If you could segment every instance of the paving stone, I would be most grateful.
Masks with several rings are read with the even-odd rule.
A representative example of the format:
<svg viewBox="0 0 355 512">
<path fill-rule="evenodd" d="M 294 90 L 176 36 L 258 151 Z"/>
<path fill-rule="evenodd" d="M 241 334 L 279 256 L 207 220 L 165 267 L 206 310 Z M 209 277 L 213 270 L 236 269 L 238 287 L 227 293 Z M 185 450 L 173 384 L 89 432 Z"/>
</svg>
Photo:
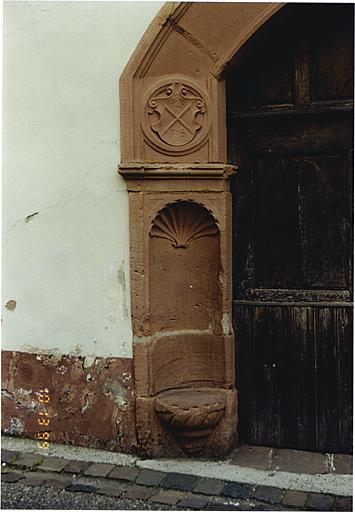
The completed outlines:
<svg viewBox="0 0 355 512">
<path fill-rule="evenodd" d="M 290 506 L 302 508 L 303 510 L 307 499 L 307 494 L 303 492 L 299 491 L 287 490 L 285 495 L 282 500 L 282 503 L 286 506 Z"/>
<path fill-rule="evenodd" d="M 240 498 L 245 499 L 249 496 L 250 492 L 250 488 L 247 486 L 245 486 L 235 482 L 226 482 L 221 493 L 223 496 L 227 496 L 235 498 Z"/>
<path fill-rule="evenodd" d="M 177 490 L 186 491 L 191 491 L 195 485 L 197 481 L 197 477 L 190 475 L 183 474 L 177 473 L 169 473 L 165 479 L 160 483 L 161 487 L 166 488 Z"/>
<path fill-rule="evenodd" d="M 223 510 L 241 510 L 240 504 L 239 502 L 235 503 L 230 501 L 222 500 L 218 500 L 214 499 L 216 500 L 210 500 L 206 506 L 206 510 L 218 510 L 216 511 Z M 249 506 L 249 510 L 251 510 L 250 508 Z M 260 509 L 255 509 L 258 510 Z"/>
<path fill-rule="evenodd" d="M 1 450 L 1 461 L 2 463 L 11 464 L 11 463 L 19 454 L 19 452 L 18 451 L 6 450 Z"/>
<path fill-rule="evenodd" d="M 221 480 L 209 478 L 200 478 L 197 483 L 194 489 L 194 493 L 195 492 L 208 495 L 218 496 L 222 491 L 225 485 L 225 482 Z"/>
<path fill-rule="evenodd" d="M 44 459 L 44 457 L 37 454 L 33 454 L 29 453 L 30 454 L 23 454 L 18 457 L 14 463 L 14 465 L 19 467 L 26 468 L 31 468 L 41 463 Z"/>
<path fill-rule="evenodd" d="M 40 464 L 39 469 L 44 471 L 55 472 L 61 472 L 67 464 L 68 460 L 62 458 L 56 457 L 48 457 Z"/>
<path fill-rule="evenodd" d="M 131 466 L 115 466 L 113 470 L 109 473 L 108 478 L 133 482 L 137 476 L 139 472 L 139 469 L 135 467 Z"/>
<path fill-rule="evenodd" d="M 74 461 L 74 460 L 68 462 L 64 469 L 64 472 L 79 474 L 85 471 L 91 464 L 90 462 L 82 461 Z"/>
<path fill-rule="evenodd" d="M 115 466 L 113 464 L 99 463 L 94 463 L 89 466 L 84 472 L 84 476 L 100 477 L 104 478 L 108 476 L 108 475 L 112 470 Z"/>
<path fill-rule="evenodd" d="M 106 481 L 108 483 L 111 481 L 89 477 L 79 477 L 74 476 L 73 481 L 73 483 L 81 485 L 86 485 L 93 486 L 98 488 L 102 482 L 103 485 Z"/>
<path fill-rule="evenodd" d="M 333 510 L 340 511 L 345 511 L 343 512 L 352 511 L 353 509 L 353 501 L 351 497 L 343 497 L 339 498 L 336 498 L 334 502 L 333 509 Z"/>
<path fill-rule="evenodd" d="M 332 510 L 333 505 L 334 501 L 334 498 L 328 495 L 321 494 L 315 493 L 311 493 L 313 494 L 309 494 L 308 499 L 306 505 L 307 508 L 313 510 L 327 511 Z"/>
<path fill-rule="evenodd" d="M 141 486 L 131 486 L 128 490 L 128 491 L 123 494 L 123 498 L 125 498 L 135 500 L 142 500 L 146 501 L 154 495 L 156 491 L 155 489 L 148 489 L 147 487 Z"/>
<path fill-rule="evenodd" d="M 43 485 L 46 478 L 46 474 L 33 472 L 34 473 L 28 473 L 25 475 L 25 479 L 22 483 L 26 485 L 33 486 L 39 486 Z"/>
<path fill-rule="evenodd" d="M 66 487 L 66 490 L 69 491 L 74 492 L 78 492 L 95 493 L 97 489 L 97 487 L 90 485 L 81 484 L 75 483 L 77 484 L 72 484 Z"/>
<path fill-rule="evenodd" d="M 163 490 L 157 494 L 152 496 L 150 500 L 150 501 L 169 505 L 176 505 L 180 500 L 184 498 L 185 494 L 181 492 L 175 491 L 171 491 Z"/>
<path fill-rule="evenodd" d="M 276 511 L 280 511 L 285 512 L 285 507 L 280 505 L 272 504 L 274 505 L 264 502 L 262 502 L 253 500 L 249 502 L 249 508 L 246 510 L 263 511 L 271 511 L 275 512 Z"/>
<path fill-rule="evenodd" d="M 196 510 L 203 510 L 207 505 L 209 501 L 204 496 L 200 496 L 192 494 L 188 495 L 186 495 L 178 504 L 179 507 L 188 508 Z"/>
<path fill-rule="evenodd" d="M 1 474 L 1 480 L 2 482 L 15 483 L 24 478 L 24 475 L 20 474 L 22 473 L 9 472 L 7 473 L 5 473 Z"/>
<path fill-rule="evenodd" d="M 251 492 L 251 497 L 255 498 L 255 499 L 268 502 L 274 504 L 281 503 L 282 498 L 285 492 L 286 491 L 273 487 L 263 486 L 259 486 Z"/>
<path fill-rule="evenodd" d="M 277 470 L 295 473 L 316 474 L 322 474 L 327 473 L 326 455 L 319 453 L 315 453 L 296 450 L 282 449 L 276 449 L 274 453 L 272 468 Z"/>
<path fill-rule="evenodd" d="M 51 475 L 45 479 L 44 484 L 47 487 L 52 487 L 62 489 L 64 489 L 73 482 L 73 479 L 68 475 Z"/>
<path fill-rule="evenodd" d="M 340 474 L 352 474 L 353 470 L 352 468 L 353 462 L 353 458 L 351 455 L 343 454 L 334 454 L 333 458 L 333 462 L 335 469 L 335 473 Z"/>
<path fill-rule="evenodd" d="M 274 450 L 270 447 L 254 446 L 243 445 L 238 448 L 233 452 L 231 457 L 230 464 L 239 466 L 252 468 L 264 470 L 271 470 L 271 464 Z"/>
<path fill-rule="evenodd" d="M 106 482 L 104 483 L 97 489 L 96 494 L 99 494 L 114 497 L 118 497 L 122 495 L 127 489 L 127 485 L 123 483 L 114 481 L 112 482 Z"/>
<path fill-rule="evenodd" d="M 148 469 L 142 469 L 139 473 L 137 478 L 136 479 L 136 483 L 140 485 L 151 486 L 159 486 L 162 481 L 167 475 L 167 473 Z"/>
</svg>

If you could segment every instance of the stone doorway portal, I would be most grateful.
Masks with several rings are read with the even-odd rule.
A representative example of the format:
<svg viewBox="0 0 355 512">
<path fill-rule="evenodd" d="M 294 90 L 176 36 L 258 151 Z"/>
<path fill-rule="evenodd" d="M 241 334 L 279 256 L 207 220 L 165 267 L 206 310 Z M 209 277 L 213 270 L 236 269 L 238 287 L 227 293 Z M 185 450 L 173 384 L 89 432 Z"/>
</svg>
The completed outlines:
<svg viewBox="0 0 355 512">
<path fill-rule="evenodd" d="M 230 179 L 238 170 L 228 162 L 227 147 L 226 83 L 231 70 L 249 46 L 264 25 L 274 20 L 287 6 L 275 3 L 183 3 L 165 5 L 147 31 L 121 77 L 120 86 L 121 110 L 121 175 L 126 179 L 130 204 L 131 285 L 136 405 L 136 428 L 140 453 L 150 456 L 179 456 L 191 453 L 207 456 L 224 456 L 237 444 L 238 407 L 236 382 L 242 384 L 235 376 L 235 346 L 239 347 L 243 326 L 237 327 L 235 339 L 232 323 L 232 198 L 230 192 Z M 318 19 L 311 22 L 317 27 Z"/>
</svg>

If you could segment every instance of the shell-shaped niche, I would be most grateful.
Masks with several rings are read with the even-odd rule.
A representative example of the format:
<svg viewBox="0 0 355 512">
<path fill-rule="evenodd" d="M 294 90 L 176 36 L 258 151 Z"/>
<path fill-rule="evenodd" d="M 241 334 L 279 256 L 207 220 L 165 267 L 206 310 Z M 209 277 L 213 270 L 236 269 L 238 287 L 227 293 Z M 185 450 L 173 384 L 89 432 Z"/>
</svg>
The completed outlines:
<svg viewBox="0 0 355 512">
<path fill-rule="evenodd" d="M 202 237 L 218 235 L 219 229 L 215 220 L 211 213 L 203 206 L 191 201 L 180 201 L 171 204 L 162 209 L 154 219 L 150 233 L 150 236 L 169 240 L 174 248 L 187 248 L 192 241 Z"/>
</svg>

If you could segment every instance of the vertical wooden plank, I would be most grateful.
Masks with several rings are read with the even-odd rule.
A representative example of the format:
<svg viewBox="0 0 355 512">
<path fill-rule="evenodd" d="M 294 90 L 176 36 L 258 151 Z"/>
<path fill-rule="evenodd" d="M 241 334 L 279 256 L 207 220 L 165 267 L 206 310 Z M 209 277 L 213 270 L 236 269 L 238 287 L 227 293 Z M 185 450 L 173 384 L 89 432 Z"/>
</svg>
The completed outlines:
<svg viewBox="0 0 355 512">
<path fill-rule="evenodd" d="M 243 442 L 255 444 L 290 447 L 301 449 L 315 449 L 316 408 L 315 399 L 314 346 L 310 334 L 313 329 L 312 308 L 274 306 L 234 306 L 234 316 L 237 327 L 237 381 L 240 403 L 240 437 Z"/>
<path fill-rule="evenodd" d="M 266 287 L 277 288 L 281 287 L 290 288 L 299 284 L 300 254 L 300 246 L 298 220 L 298 171 L 292 161 L 279 155 L 273 158 L 261 158 L 254 162 L 255 185 L 254 190 L 256 220 L 254 228 L 255 260 L 255 278 L 257 287 Z"/>
<path fill-rule="evenodd" d="M 351 447 L 352 416 L 351 411 L 352 372 L 351 367 L 352 346 L 351 323 L 351 308 L 318 308 L 314 311 L 316 328 L 315 332 L 316 352 L 317 402 L 317 421 L 318 427 L 317 450 L 322 451 L 328 451 L 332 452 L 341 451 L 348 452 Z"/>
<path fill-rule="evenodd" d="M 340 288 L 349 288 L 348 261 L 350 230 L 348 186 L 348 177 L 347 158 L 343 155 L 333 155 L 331 156 L 309 156 L 299 158 L 300 188 L 300 229 L 303 239 L 302 271 L 303 269 L 302 283 L 304 287 L 329 289 Z"/>
<path fill-rule="evenodd" d="M 310 76 L 311 72 L 309 46 L 308 43 L 303 37 L 296 45 L 294 65 L 294 104 L 299 105 L 305 105 L 311 103 L 311 97 Z"/>
</svg>

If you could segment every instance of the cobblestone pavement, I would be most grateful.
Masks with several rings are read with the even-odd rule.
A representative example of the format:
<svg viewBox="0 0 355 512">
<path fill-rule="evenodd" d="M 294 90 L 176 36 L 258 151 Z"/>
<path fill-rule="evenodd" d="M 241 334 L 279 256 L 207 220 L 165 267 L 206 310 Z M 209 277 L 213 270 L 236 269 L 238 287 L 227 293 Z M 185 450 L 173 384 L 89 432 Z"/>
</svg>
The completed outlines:
<svg viewBox="0 0 355 512">
<path fill-rule="evenodd" d="M 147 469 L 141 469 L 135 466 L 120 466 L 113 464 L 93 463 L 56 457 L 47 457 L 32 453 L 21 453 L 2 449 L 2 508 L 53 509 L 104 509 L 163 510 L 326 510 L 352 511 L 352 499 L 326 494 L 293 491 L 267 486 L 252 486 L 247 484 L 214 479 L 179 473 L 168 473 Z"/>
</svg>

